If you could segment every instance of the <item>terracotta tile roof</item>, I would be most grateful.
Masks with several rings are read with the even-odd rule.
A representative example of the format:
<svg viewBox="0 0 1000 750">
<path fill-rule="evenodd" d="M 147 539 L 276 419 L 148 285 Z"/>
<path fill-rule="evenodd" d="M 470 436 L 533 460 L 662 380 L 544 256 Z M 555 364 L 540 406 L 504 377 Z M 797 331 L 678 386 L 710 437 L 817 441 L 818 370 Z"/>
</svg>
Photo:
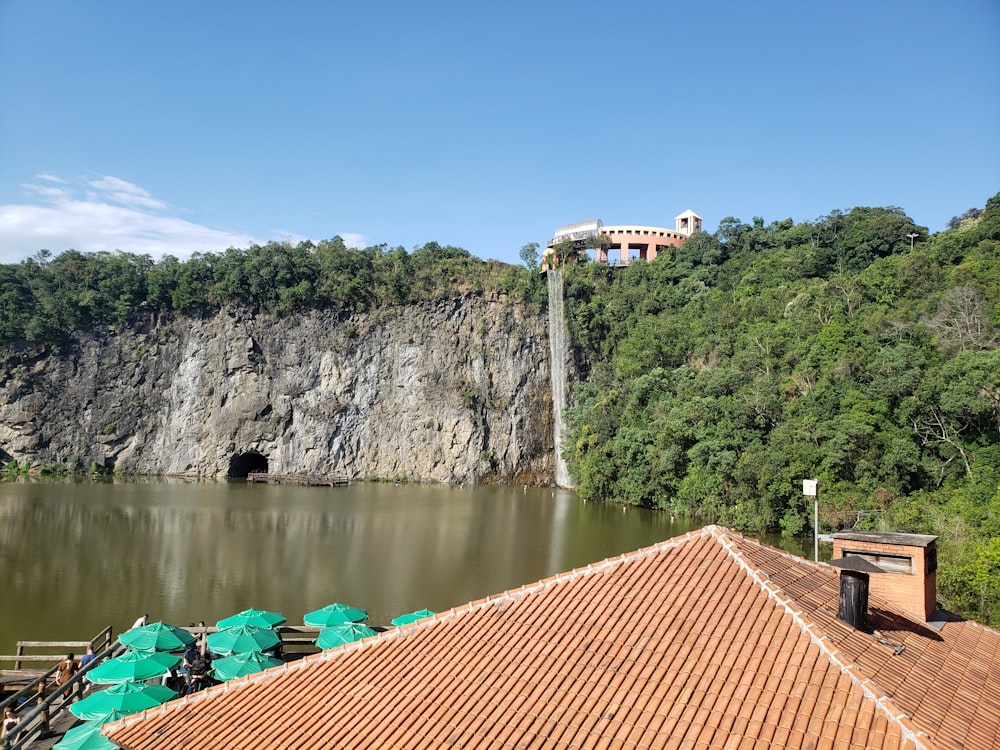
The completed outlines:
<svg viewBox="0 0 1000 750">
<path fill-rule="evenodd" d="M 715 526 L 473 603 L 391 632 L 226 684 L 106 726 L 105 733 L 127 750 L 258 748 L 606 748 L 629 750 L 666 748 L 742 750 L 752 748 L 1000 748 L 1000 633 L 953 616 L 937 631 L 893 612 L 873 597 L 870 601 L 875 635 L 858 632 L 836 619 L 838 575 L 831 567 L 806 561 Z"/>
</svg>

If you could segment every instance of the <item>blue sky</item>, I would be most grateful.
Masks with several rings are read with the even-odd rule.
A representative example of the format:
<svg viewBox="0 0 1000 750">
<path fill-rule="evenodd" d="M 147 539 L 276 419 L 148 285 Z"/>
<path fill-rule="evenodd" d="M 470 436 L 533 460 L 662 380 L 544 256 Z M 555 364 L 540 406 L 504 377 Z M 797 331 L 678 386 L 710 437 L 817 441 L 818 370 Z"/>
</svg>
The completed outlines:
<svg viewBox="0 0 1000 750">
<path fill-rule="evenodd" d="M 723 217 L 812 220 L 840 208 L 896 205 L 931 232 L 1000 191 L 1000 4 L 997 0 L 776 2 L 503 2 L 284 2 L 0 0 L 0 262 L 17 262 L 42 249 L 115 250 L 181 257 L 259 242 L 344 237 L 350 245 L 417 246 L 429 241 L 462 246 L 477 256 L 516 262 L 522 244 L 547 241 L 557 226 L 581 220 L 673 226 L 673 217 L 690 207 L 712 232 Z"/>
</svg>

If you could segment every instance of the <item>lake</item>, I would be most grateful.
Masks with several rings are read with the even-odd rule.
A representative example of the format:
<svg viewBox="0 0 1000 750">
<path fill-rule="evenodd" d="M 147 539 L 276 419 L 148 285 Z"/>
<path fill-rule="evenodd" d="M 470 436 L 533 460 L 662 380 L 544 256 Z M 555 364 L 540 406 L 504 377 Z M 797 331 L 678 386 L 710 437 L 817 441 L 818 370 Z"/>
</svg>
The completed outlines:
<svg viewBox="0 0 1000 750">
<path fill-rule="evenodd" d="M 364 483 L 341 487 L 248 484 L 241 481 L 142 479 L 106 481 L 0 481 L 0 653 L 12 654 L 17 640 L 85 640 L 110 624 L 119 635 L 141 614 L 181 626 L 203 620 L 209 624 L 250 606 L 281 611 L 291 624 L 301 624 L 303 614 L 335 601 L 367 608 L 371 624 L 388 624 L 393 616 L 421 608 L 441 611 L 681 534 L 702 525 L 672 518 L 667 513 L 582 501 L 570 490 L 536 488 Z M 811 543 L 793 540 L 792 551 L 810 555 Z"/>
</svg>

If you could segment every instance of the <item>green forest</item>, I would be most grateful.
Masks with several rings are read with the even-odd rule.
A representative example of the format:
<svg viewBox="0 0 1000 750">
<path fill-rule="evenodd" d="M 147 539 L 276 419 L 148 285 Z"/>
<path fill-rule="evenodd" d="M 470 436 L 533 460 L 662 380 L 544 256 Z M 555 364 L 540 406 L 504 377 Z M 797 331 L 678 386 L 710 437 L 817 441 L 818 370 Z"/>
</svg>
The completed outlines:
<svg viewBox="0 0 1000 750">
<path fill-rule="evenodd" d="M 82 253 L 70 250 L 53 257 L 45 249 L 20 264 L 0 265 L 0 347 L 21 341 L 56 346 L 72 331 L 103 325 L 122 326 L 142 317 L 177 314 L 198 315 L 208 313 L 224 304 L 239 304 L 281 315 L 305 309 L 320 308 L 359 312 L 436 298 L 442 295 L 497 289 L 540 302 L 544 292 L 524 268 L 476 258 L 463 249 L 430 242 L 408 254 L 404 248 L 381 245 L 360 250 L 348 249 L 339 237 L 316 244 L 307 241 L 294 245 L 276 242 L 244 249 L 231 248 L 222 253 L 200 253 L 182 261 L 169 255 L 155 262 L 150 256 L 116 252 Z"/>
<path fill-rule="evenodd" d="M 821 532 L 848 526 L 939 535 L 939 595 L 947 608 L 1000 627 L 1000 193 L 932 235 L 896 207 L 838 210 L 811 222 L 722 219 L 715 234 L 699 233 L 649 263 L 638 261 L 620 269 L 583 261 L 564 265 L 566 308 L 579 378 L 572 388 L 564 453 L 582 498 L 661 509 L 750 531 L 779 530 L 790 535 L 812 533 L 812 512 L 801 492 L 803 478 L 819 480 Z M 503 291 L 532 306 L 546 305 L 544 280 L 535 272 L 534 242 L 521 249 L 527 267 L 480 260 L 464 249 L 430 243 L 411 251 L 382 245 L 354 251 L 335 238 L 324 242 L 281 243 L 159 260 L 121 252 L 38 254 L 18 264 L 0 265 L 0 347 L 61 347 L 74 330 L 211 313 L 224 303 L 282 315 L 319 307 L 351 313 L 466 293 Z"/>
<path fill-rule="evenodd" d="M 936 534 L 943 563 L 938 591 L 951 609 L 1000 626 L 1000 203 L 999 196 L 951 221 L 949 230 L 931 236 L 897 208 L 857 208 L 808 222 L 723 219 L 716 234 L 696 234 L 670 254 L 619 269 L 591 263 L 567 264 L 564 273 L 569 325 L 587 375 L 574 387 L 564 454 L 582 497 L 664 509 L 746 530 L 778 530 L 794 535 L 812 532 L 812 501 L 802 496 L 802 479 L 818 478 L 822 533 L 842 526 Z"/>
</svg>

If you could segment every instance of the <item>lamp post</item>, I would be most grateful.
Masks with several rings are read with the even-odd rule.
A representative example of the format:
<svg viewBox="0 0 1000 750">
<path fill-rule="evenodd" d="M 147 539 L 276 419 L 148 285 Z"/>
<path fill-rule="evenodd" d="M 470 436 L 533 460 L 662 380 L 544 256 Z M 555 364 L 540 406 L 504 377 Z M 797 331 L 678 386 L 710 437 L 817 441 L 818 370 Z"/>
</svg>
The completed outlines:
<svg viewBox="0 0 1000 750">
<path fill-rule="evenodd" d="M 814 479 L 805 479 L 803 482 L 803 495 L 807 497 L 812 497 L 814 501 L 814 560 L 818 563 L 818 493 L 817 486 L 818 480 Z"/>
<path fill-rule="evenodd" d="M 909 233 L 906 235 L 910 240 L 911 246 L 911 250 L 913 249 L 914 245 L 914 239 L 918 236 L 920 236 L 916 233 Z"/>
</svg>

